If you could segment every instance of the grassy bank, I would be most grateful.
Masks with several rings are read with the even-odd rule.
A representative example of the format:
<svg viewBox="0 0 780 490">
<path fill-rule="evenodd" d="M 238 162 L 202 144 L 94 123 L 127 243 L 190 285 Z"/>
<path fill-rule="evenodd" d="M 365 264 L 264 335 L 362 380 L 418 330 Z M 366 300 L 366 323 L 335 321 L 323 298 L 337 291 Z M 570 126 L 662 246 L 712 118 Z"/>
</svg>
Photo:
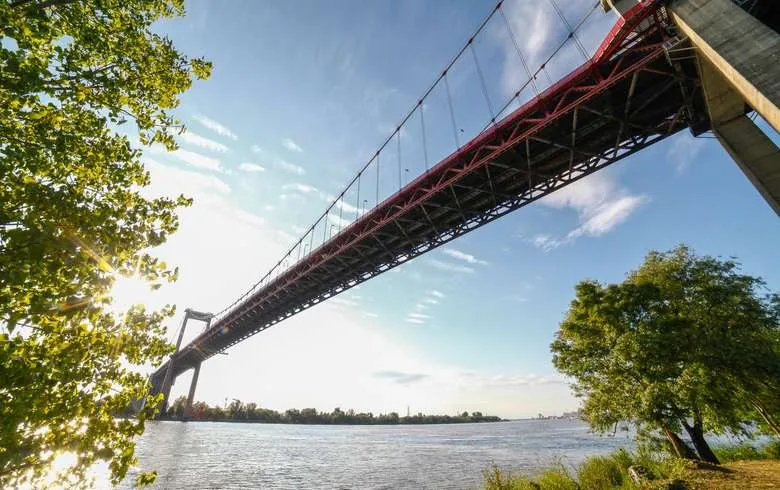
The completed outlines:
<svg viewBox="0 0 780 490">
<path fill-rule="evenodd" d="M 532 477 L 510 473 L 494 466 L 484 472 L 484 490 L 579 490 L 667 488 L 672 489 L 712 489 L 729 488 L 740 489 L 763 488 L 780 488 L 780 440 L 775 440 L 761 449 L 747 444 L 717 448 L 716 453 L 723 464 L 719 466 L 698 465 L 688 461 L 648 452 L 631 453 L 622 449 L 609 455 L 591 457 L 574 469 L 560 463 Z M 647 470 L 647 483 L 637 486 L 630 478 L 628 469 L 633 466 L 641 466 Z"/>
</svg>

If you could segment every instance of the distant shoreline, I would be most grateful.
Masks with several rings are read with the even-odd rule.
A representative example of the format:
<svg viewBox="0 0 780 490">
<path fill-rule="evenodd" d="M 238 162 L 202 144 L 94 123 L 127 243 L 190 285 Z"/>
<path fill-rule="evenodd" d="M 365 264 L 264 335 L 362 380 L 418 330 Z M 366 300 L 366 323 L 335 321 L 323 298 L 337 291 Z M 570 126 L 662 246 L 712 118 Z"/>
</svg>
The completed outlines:
<svg viewBox="0 0 780 490">
<path fill-rule="evenodd" d="M 244 424 L 292 425 L 343 426 L 389 426 L 393 425 L 398 426 L 402 425 L 406 426 L 413 425 L 446 425 L 469 424 L 487 423 L 508 422 L 520 420 L 536 420 L 534 419 L 503 419 L 496 417 L 487 417 L 479 421 L 465 420 L 435 421 L 422 421 L 374 422 L 367 423 L 357 422 L 296 422 L 279 420 L 279 421 L 248 420 L 226 419 L 210 419 L 180 418 L 166 417 L 156 419 L 153 421 L 170 422 L 185 422 L 202 423 L 200 422 L 214 423 L 218 422 Z"/>
</svg>

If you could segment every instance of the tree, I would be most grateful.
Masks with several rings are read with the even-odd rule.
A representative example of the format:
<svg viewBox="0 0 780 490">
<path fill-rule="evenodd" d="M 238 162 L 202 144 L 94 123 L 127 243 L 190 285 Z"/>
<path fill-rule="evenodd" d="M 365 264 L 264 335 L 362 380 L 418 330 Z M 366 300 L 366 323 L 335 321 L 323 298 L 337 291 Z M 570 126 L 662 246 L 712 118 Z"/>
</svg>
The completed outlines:
<svg viewBox="0 0 780 490">
<path fill-rule="evenodd" d="M 777 413 L 770 412 L 780 397 L 780 310 L 776 294 L 766 294 L 766 285 L 761 279 L 741 274 L 738 262 L 696 255 L 684 245 L 665 253 L 651 252 L 640 267 L 619 284 L 603 285 L 594 281 L 583 281 L 576 286 L 576 295 L 551 346 L 555 368 L 574 379 L 573 389 L 576 395 L 584 398 L 583 414 L 594 430 L 606 432 L 622 421 L 635 422 L 642 433 L 662 432 L 678 456 L 685 457 L 690 453 L 677 433 L 684 428 L 701 459 L 718 462 L 703 436 L 707 432 L 750 432 L 744 421 L 746 413 L 761 414 L 768 424 L 774 423 Z"/>
<path fill-rule="evenodd" d="M 144 424 L 159 400 L 151 399 L 135 421 L 111 416 L 147 394 L 148 383 L 137 367 L 159 364 L 170 349 L 161 323 L 174 312 L 170 306 L 154 313 L 137 306 L 120 315 L 110 310 L 112 285 L 119 276 L 134 276 L 155 286 L 175 279 L 177 271 L 144 251 L 161 244 L 178 226 L 175 210 L 190 203 L 185 197 L 150 199 L 142 193 L 150 178 L 140 159 L 140 151 L 114 129 L 129 121 L 141 144 L 159 143 L 172 150 L 178 123 L 169 113 L 195 78 L 208 78 L 211 65 L 200 59 L 190 59 L 178 52 L 170 40 L 152 32 L 155 20 L 184 14 L 183 0 L 5 0 L 0 3 L 0 255 L 0 487 L 38 486 L 54 460 L 64 453 L 76 453 L 74 465 L 60 475 L 62 486 L 86 486 L 85 473 L 98 460 L 108 461 L 113 482 L 118 482 L 134 462 L 132 439 L 143 431 Z"/>
</svg>

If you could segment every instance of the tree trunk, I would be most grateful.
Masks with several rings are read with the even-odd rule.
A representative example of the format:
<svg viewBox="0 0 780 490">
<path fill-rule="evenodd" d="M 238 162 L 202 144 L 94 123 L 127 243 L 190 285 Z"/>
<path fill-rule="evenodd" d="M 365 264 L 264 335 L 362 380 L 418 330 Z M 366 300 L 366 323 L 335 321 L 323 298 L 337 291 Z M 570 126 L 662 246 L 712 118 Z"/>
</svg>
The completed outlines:
<svg viewBox="0 0 780 490">
<path fill-rule="evenodd" d="M 684 459 L 695 459 L 693 452 L 689 446 L 683 441 L 679 437 L 675 432 L 668 429 L 664 427 L 663 431 L 669 442 L 673 450 L 677 457 Z"/>
<path fill-rule="evenodd" d="M 776 435 L 780 436 L 780 424 L 774 418 L 765 408 L 759 401 L 753 399 L 752 403 L 757 412 L 760 414 L 770 428 Z"/>
<path fill-rule="evenodd" d="M 691 438 L 693 444 L 699 456 L 703 461 L 714 464 L 720 464 L 719 460 L 709 446 L 704 437 L 702 423 L 696 419 L 693 426 L 688 425 L 686 421 L 682 423 Z"/>
</svg>

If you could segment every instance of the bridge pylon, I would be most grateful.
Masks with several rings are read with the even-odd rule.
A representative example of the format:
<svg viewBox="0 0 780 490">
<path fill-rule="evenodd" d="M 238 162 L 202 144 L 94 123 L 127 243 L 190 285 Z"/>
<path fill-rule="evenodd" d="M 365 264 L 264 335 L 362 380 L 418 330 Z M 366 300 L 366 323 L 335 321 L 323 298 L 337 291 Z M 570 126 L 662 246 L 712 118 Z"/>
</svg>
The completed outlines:
<svg viewBox="0 0 780 490">
<path fill-rule="evenodd" d="M 670 0 L 666 7 L 679 31 L 693 49 L 689 52 L 697 58 L 699 75 L 705 98 L 711 130 L 714 135 L 774 211 L 780 216 L 780 149 L 756 124 L 748 115 L 752 110 L 758 113 L 775 131 L 780 132 L 780 18 L 780 9 L 777 0 Z M 622 15 L 641 0 L 602 0 L 602 7 Z"/>
<path fill-rule="evenodd" d="M 152 382 L 152 393 L 163 393 L 163 399 L 160 410 L 161 417 L 166 415 L 169 403 L 170 391 L 175 381 L 175 377 L 173 373 L 176 354 L 179 353 L 185 329 L 190 319 L 202 321 L 206 323 L 206 328 L 209 327 L 214 315 L 210 313 L 200 312 L 189 308 L 185 310 L 185 314 L 181 324 L 174 354 L 169 359 L 162 382 Z M 200 369 L 200 362 L 193 366 L 194 372 L 184 413 L 185 418 L 189 417 L 191 413 L 191 409 Z"/>
</svg>

